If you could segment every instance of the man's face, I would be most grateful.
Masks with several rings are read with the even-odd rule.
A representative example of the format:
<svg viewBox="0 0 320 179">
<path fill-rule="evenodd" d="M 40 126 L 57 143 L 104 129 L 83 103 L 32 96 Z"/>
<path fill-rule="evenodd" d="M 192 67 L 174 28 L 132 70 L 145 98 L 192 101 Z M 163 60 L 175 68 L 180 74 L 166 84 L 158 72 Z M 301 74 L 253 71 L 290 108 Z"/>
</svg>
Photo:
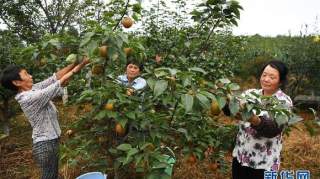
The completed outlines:
<svg viewBox="0 0 320 179">
<path fill-rule="evenodd" d="M 138 66 L 134 64 L 129 64 L 126 69 L 126 73 L 129 80 L 133 80 L 134 79 L 138 76 L 140 75 L 140 70 Z"/>
<path fill-rule="evenodd" d="M 32 76 L 24 69 L 22 69 L 19 73 L 21 80 L 17 80 L 13 81 L 13 84 L 16 86 L 21 90 L 23 90 L 23 91 L 32 89 L 33 81 Z"/>
</svg>

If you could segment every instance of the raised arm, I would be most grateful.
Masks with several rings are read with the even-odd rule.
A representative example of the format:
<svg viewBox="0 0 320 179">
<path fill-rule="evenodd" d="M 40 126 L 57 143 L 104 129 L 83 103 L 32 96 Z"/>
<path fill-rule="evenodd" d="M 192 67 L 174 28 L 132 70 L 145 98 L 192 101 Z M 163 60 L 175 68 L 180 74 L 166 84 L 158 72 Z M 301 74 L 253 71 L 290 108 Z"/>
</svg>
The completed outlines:
<svg viewBox="0 0 320 179">
<path fill-rule="evenodd" d="M 84 66 L 90 62 L 88 58 L 86 57 L 84 57 L 83 61 L 70 70 L 59 79 L 57 80 L 60 80 L 62 86 L 64 86 L 68 83 L 66 83 L 72 75 L 80 71 Z"/>
<path fill-rule="evenodd" d="M 66 74 L 72 70 L 76 65 L 76 63 L 73 63 L 56 72 L 57 81 L 58 80 L 59 80 Z"/>
</svg>

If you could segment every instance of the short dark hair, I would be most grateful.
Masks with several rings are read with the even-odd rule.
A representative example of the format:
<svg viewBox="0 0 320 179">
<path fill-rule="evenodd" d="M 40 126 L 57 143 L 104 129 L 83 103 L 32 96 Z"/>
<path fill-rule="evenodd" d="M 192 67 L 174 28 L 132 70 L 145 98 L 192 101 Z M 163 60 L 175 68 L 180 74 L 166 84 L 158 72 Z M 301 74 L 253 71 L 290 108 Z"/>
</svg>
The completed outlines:
<svg viewBox="0 0 320 179">
<path fill-rule="evenodd" d="M 19 73 L 22 69 L 22 68 L 16 65 L 12 64 L 10 64 L 1 72 L 0 81 L 1 81 L 1 85 L 5 88 L 9 89 L 15 92 L 18 92 L 18 88 L 12 82 L 16 80 L 22 80 Z"/>
<path fill-rule="evenodd" d="M 269 65 L 273 68 L 274 68 L 279 72 L 280 80 L 280 86 L 282 89 L 285 88 L 285 87 L 287 83 L 287 77 L 288 71 L 289 71 L 287 66 L 286 65 L 286 64 L 279 60 L 275 59 L 274 59 L 270 61 L 265 64 L 262 68 L 260 72 L 260 78 L 265 68 Z"/>
<path fill-rule="evenodd" d="M 144 67 L 143 63 L 139 61 L 134 59 L 135 58 L 129 57 L 127 59 L 126 68 L 129 64 L 133 64 L 139 67 L 140 72 L 142 72 L 144 68 Z"/>
</svg>

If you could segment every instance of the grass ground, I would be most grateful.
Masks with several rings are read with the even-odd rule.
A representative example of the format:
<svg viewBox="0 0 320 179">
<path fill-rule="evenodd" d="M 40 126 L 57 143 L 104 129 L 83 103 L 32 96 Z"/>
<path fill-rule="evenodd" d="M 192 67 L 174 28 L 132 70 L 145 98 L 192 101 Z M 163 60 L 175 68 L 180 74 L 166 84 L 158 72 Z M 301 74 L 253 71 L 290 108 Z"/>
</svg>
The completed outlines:
<svg viewBox="0 0 320 179">
<path fill-rule="evenodd" d="M 31 127 L 22 114 L 19 114 L 11 121 L 11 133 L 10 137 L 0 141 L 0 179 L 30 179 L 28 178 L 34 179 L 39 178 L 39 174 L 34 163 L 33 164 L 31 149 Z M 284 136 L 283 140 L 284 142 L 282 154 L 282 169 L 292 170 L 303 169 L 311 170 L 312 178 L 320 178 L 320 136 L 312 137 L 308 134 L 304 125 L 302 124 L 297 124 L 292 130 L 289 136 Z M 180 156 L 174 168 L 174 178 L 179 179 L 195 179 L 230 178 L 230 172 L 222 173 L 217 169 L 213 168 L 208 160 L 198 162 L 191 164 L 185 161 L 183 156 Z M 62 131 L 65 133 L 67 124 L 77 119 L 76 118 L 77 111 L 75 107 L 63 107 L 60 103 L 59 105 L 60 119 L 64 119 L 61 122 Z M 60 165 L 60 174 L 62 178 L 68 179 L 78 175 L 81 171 L 72 169 L 65 165 Z M 227 153 L 226 158 L 230 167 L 231 165 L 231 156 Z M 310 116 L 306 112 L 302 115 L 307 121 Z"/>
</svg>

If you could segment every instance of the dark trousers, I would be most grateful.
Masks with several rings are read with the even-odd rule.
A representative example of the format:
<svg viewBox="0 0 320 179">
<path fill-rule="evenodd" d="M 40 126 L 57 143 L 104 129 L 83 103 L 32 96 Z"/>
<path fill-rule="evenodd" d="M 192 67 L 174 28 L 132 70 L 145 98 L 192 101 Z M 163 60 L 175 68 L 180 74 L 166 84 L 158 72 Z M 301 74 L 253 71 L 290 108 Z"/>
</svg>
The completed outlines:
<svg viewBox="0 0 320 179">
<path fill-rule="evenodd" d="M 33 144 L 33 157 L 37 165 L 40 169 L 41 173 L 41 179 L 57 179 L 58 177 L 58 171 L 59 151 L 59 139 L 52 139 L 54 140 L 43 141 Z"/>
<path fill-rule="evenodd" d="M 233 158 L 232 167 L 232 179 L 264 179 L 264 171 L 266 170 L 260 169 L 254 169 L 249 167 L 243 166 L 238 162 L 237 158 Z"/>
</svg>

